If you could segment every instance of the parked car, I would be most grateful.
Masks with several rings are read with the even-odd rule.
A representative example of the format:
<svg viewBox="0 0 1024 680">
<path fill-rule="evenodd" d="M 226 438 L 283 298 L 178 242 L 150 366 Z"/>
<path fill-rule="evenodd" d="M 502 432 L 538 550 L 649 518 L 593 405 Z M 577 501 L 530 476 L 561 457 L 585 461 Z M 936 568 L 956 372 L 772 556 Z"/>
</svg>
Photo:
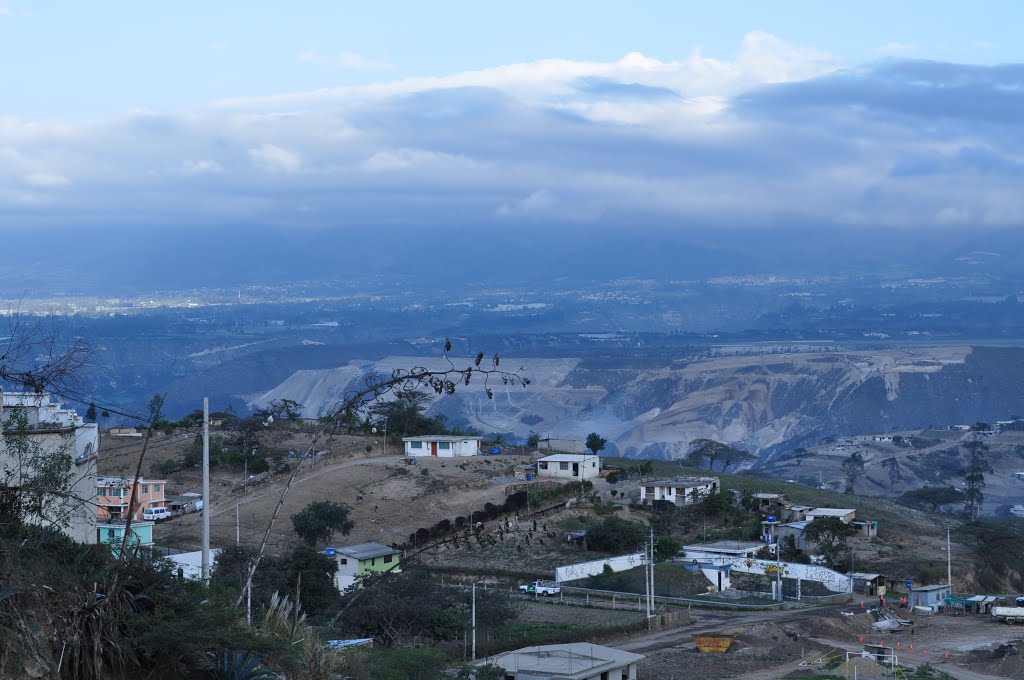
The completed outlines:
<svg viewBox="0 0 1024 680">
<path fill-rule="evenodd" d="M 164 507 L 156 507 L 145 509 L 143 513 L 143 519 L 146 520 L 157 521 L 171 518 L 173 515 L 169 509 Z"/>
</svg>

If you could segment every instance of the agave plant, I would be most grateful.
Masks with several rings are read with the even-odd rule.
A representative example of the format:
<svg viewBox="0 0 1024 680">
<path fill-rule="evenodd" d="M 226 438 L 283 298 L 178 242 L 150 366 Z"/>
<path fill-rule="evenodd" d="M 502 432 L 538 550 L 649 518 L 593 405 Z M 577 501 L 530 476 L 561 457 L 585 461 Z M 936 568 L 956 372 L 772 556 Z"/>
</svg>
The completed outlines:
<svg viewBox="0 0 1024 680">
<path fill-rule="evenodd" d="M 268 680 L 277 678 L 277 675 L 263 666 L 259 658 L 249 651 L 225 651 L 221 661 L 216 670 L 214 677 L 218 680 Z"/>
</svg>

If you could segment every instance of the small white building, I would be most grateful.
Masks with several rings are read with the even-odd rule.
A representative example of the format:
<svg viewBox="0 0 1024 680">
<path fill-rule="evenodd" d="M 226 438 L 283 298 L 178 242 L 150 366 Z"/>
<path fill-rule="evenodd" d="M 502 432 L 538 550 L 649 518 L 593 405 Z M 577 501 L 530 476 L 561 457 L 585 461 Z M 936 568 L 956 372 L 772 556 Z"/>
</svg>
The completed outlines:
<svg viewBox="0 0 1024 680">
<path fill-rule="evenodd" d="M 202 579 L 202 551 L 193 551 L 167 556 L 165 559 L 173 564 L 173 572 L 182 578 L 193 580 L 198 580 Z M 210 561 L 211 573 L 217 557 L 222 550 L 218 548 L 210 548 Z"/>
<path fill-rule="evenodd" d="M 456 457 L 475 456 L 480 454 L 480 442 L 483 437 L 456 435 L 427 435 L 403 438 L 406 456 Z"/>
<path fill-rule="evenodd" d="M 657 501 L 668 501 L 677 506 L 689 505 L 698 502 L 705 497 L 720 491 L 720 481 L 718 477 L 682 477 L 673 479 L 653 481 L 644 483 L 640 488 L 640 497 L 641 503 Z"/>
<path fill-rule="evenodd" d="M 576 480 L 584 480 L 597 478 L 600 474 L 601 464 L 599 455 L 591 454 L 578 454 L 558 453 L 537 460 L 537 478 Z"/>
<path fill-rule="evenodd" d="M 848 524 L 856 518 L 856 509 L 834 508 L 815 508 L 806 512 L 805 519 L 809 522 L 819 518 L 835 517 Z"/>
<path fill-rule="evenodd" d="M 491 664 L 503 668 L 506 680 L 636 680 L 638 664 L 645 656 L 609 647 L 587 643 L 567 643 L 528 647 L 492 656 L 477 662 L 477 665 Z"/>
</svg>

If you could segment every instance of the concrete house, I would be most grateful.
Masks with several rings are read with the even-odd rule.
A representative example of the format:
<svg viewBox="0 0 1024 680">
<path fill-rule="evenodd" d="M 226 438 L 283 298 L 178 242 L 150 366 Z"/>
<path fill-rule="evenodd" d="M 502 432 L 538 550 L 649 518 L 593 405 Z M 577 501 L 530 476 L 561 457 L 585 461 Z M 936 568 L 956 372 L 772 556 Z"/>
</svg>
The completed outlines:
<svg viewBox="0 0 1024 680">
<path fill-rule="evenodd" d="M 25 462 L 15 448 L 17 437 L 23 436 L 29 448 L 29 455 L 62 456 L 68 459 L 71 477 L 67 497 L 50 504 L 45 514 L 24 518 L 29 522 L 46 525 L 55 524 L 66 534 L 79 543 L 96 543 L 96 514 L 90 503 L 95 493 L 96 465 L 99 447 L 99 435 L 96 423 L 85 423 L 74 409 L 67 409 L 46 393 L 0 392 L 0 472 L 7 472 L 15 485 L 25 475 L 32 476 L 32 462 Z M 15 422 L 22 432 L 14 432 Z"/>
<path fill-rule="evenodd" d="M 834 508 L 815 508 L 806 512 L 805 517 L 806 521 L 812 521 L 819 518 L 835 517 L 848 524 L 856 519 L 856 509 Z"/>
<path fill-rule="evenodd" d="M 328 548 L 323 552 L 326 556 L 334 558 L 338 566 L 335 578 L 338 589 L 342 592 L 354 584 L 359 576 L 376 572 L 400 572 L 400 551 L 379 543 L 370 542 L 339 548 Z"/>
<path fill-rule="evenodd" d="M 119 556 L 126 527 L 126 522 L 122 520 L 114 520 L 96 524 L 96 542 L 107 545 L 115 556 Z M 133 521 L 131 525 L 131 534 L 128 542 L 130 550 L 153 545 L 153 529 L 154 523 L 150 521 Z"/>
<path fill-rule="evenodd" d="M 638 664 L 645 656 L 603 646 L 587 643 L 568 643 L 528 647 L 492 656 L 477 662 L 478 665 L 491 664 L 501 667 L 505 672 L 505 680 L 636 680 Z"/>
<path fill-rule="evenodd" d="M 583 480 L 594 479 L 599 476 L 601 467 L 600 456 L 591 454 L 574 454 L 561 453 L 543 457 L 537 461 L 537 475 L 539 479 L 576 480 Z"/>
<path fill-rule="evenodd" d="M 483 437 L 458 435 L 427 435 L 403 438 L 406 456 L 456 457 L 475 456 L 480 454 L 480 442 Z"/>
<path fill-rule="evenodd" d="M 646 482 L 640 488 L 640 497 L 641 503 L 657 501 L 668 501 L 677 506 L 689 505 L 698 502 L 705 497 L 720 491 L 720 479 L 716 477 L 682 477 L 671 479 Z"/>
<path fill-rule="evenodd" d="M 140 477 L 137 485 L 134 485 L 134 478 L 101 476 L 96 478 L 96 508 L 97 516 L 100 521 L 125 519 L 129 514 L 128 505 L 132 496 L 133 484 L 135 490 L 133 520 L 141 520 L 146 509 L 169 506 L 165 496 L 166 480 L 147 480 Z"/>
</svg>

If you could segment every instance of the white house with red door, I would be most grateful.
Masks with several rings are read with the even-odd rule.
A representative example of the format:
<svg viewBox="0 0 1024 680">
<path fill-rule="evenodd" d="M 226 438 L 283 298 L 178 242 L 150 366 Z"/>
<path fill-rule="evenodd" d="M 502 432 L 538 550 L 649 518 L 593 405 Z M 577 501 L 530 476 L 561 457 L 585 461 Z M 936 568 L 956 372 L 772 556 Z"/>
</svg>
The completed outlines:
<svg viewBox="0 0 1024 680">
<path fill-rule="evenodd" d="M 475 436 L 453 435 L 424 435 L 426 436 L 407 437 L 403 438 L 406 456 L 458 457 L 475 456 L 480 454 L 480 442 L 483 437 Z"/>
</svg>

